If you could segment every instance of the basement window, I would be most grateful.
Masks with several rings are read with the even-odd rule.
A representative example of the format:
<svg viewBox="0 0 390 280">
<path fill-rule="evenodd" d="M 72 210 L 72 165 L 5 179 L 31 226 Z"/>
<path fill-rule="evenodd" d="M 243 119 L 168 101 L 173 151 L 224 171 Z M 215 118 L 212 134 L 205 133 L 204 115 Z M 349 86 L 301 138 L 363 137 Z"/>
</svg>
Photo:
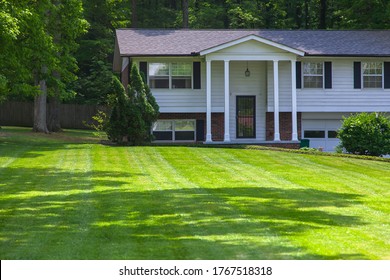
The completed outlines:
<svg viewBox="0 0 390 280">
<path fill-rule="evenodd" d="M 152 132 L 154 137 L 156 141 L 195 141 L 196 121 L 194 120 L 159 120 L 154 123 L 152 128 Z"/>
</svg>

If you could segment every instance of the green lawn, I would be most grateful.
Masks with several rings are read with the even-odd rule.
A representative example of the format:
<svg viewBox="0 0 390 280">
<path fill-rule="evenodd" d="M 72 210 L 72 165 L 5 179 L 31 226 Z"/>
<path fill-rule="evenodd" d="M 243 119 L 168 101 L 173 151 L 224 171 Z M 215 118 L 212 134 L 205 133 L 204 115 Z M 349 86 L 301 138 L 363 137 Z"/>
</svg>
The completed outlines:
<svg viewBox="0 0 390 280">
<path fill-rule="evenodd" d="M 300 154 L 267 150 L 254 150 L 219 148 L 150 146 L 146 147 L 116 147 L 100 145 L 90 132 L 74 131 L 51 135 L 32 134 L 29 129 L 3 127 L 0 132 L 0 259 L 390 259 L 390 163 L 347 158 Z"/>
</svg>

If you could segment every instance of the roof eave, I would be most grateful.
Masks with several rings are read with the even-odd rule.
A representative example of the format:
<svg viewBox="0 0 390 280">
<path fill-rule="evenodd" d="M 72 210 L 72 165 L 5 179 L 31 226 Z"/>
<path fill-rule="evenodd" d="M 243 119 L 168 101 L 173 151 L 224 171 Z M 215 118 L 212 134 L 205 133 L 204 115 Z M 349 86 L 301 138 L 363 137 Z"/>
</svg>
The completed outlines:
<svg viewBox="0 0 390 280">
<path fill-rule="evenodd" d="M 127 54 L 121 54 L 121 57 L 188 57 L 199 56 L 199 53 L 183 54 L 147 54 L 133 53 L 129 54 L 131 53 Z"/>
<path fill-rule="evenodd" d="M 390 57 L 390 54 L 314 54 L 306 53 L 305 56 L 310 57 L 350 57 L 348 58 L 355 57 Z"/>
</svg>

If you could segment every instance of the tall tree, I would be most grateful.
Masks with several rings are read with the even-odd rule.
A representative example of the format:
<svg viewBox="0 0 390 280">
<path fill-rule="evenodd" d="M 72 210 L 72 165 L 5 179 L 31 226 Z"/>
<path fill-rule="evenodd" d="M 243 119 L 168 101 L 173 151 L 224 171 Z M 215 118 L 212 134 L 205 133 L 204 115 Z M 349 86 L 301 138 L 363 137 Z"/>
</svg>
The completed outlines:
<svg viewBox="0 0 390 280">
<path fill-rule="evenodd" d="M 131 27 L 131 21 L 132 15 L 131 6 L 133 2 L 129 0 L 118 0 L 114 1 L 98 0 L 83 0 L 84 13 L 85 19 L 89 22 L 90 26 L 87 33 L 81 36 L 78 40 L 79 47 L 75 55 L 79 65 L 78 79 L 73 84 L 73 89 L 76 93 L 74 101 L 78 103 L 101 104 L 107 103 L 107 97 L 111 92 L 111 83 L 113 75 L 112 70 L 112 55 L 114 51 L 115 33 L 116 28 Z"/>
<path fill-rule="evenodd" d="M 188 0 L 182 0 L 183 22 L 183 28 L 187 29 L 188 27 L 189 29 L 189 4 Z"/>
<path fill-rule="evenodd" d="M 62 99 L 66 99 L 74 94 L 70 89 L 68 85 L 78 78 L 75 74 L 78 68 L 77 63 L 74 57 L 76 51 L 78 47 L 76 41 L 79 36 L 85 32 L 88 25 L 86 21 L 83 17 L 83 9 L 81 0 L 51 0 L 52 4 L 50 12 L 50 24 L 48 30 L 52 37 L 56 52 L 55 55 L 56 63 L 52 71 L 51 97 L 49 99 L 51 105 L 48 118 L 48 127 L 50 131 L 58 131 L 61 129 L 59 111 L 59 105 Z"/>
<path fill-rule="evenodd" d="M 15 30 L 1 46 L 1 56 L 4 56 L 4 60 L 7 70 L 0 66 L 1 71 L 0 75 L 6 77 L 10 93 L 23 92 L 34 96 L 35 101 L 33 130 L 39 132 L 48 132 L 46 113 L 47 96 L 57 89 L 61 92 L 61 96 L 66 93 L 66 85 L 77 77 L 73 74 L 77 67 L 77 63 L 73 56 L 73 52 L 77 46 L 74 41 L 77 36 L 85 30 L 86 22 L 82 18 L 82 8 L 80 0 L 64 0 L 52 1 L 48 0 L 34 1 L 23 0 L 11 2 L 4 1 L 0 2 L 4 16 L 7 12 L 10 24 L 14 23 Z M 54 39 L 59 33 L 64 35 L 58 40 Z"/>
<path fill-rule="evenodd" d="M 319 20 L 319 24 L 318 28 L 321 29 L 326 29 L 327 27 L 326 21 L 327 17 L 327 0 L 320 0 Z"/>
<path fill-rule="evenodd" d="M 137 0 L 132 0 L 132 5 L 131 12 L 132 18 L 131 25 L 133 28 L 137 28 L 138 26 L 137 8 Z"/>
</svg>

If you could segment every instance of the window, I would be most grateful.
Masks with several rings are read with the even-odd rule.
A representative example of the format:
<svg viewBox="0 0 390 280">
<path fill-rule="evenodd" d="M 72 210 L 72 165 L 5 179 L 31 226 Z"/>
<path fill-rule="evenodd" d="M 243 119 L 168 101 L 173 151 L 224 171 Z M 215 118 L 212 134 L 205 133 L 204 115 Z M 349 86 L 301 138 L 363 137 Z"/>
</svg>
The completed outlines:
<svg viewBox="0 0 390 280">
<path fill-rule="evenodd" d="M 329 130 L 328 133 L 328 138 L 337 138 L 337 131 L 335 131 Z"/>
<path fill-rule="evenodd" d="M 192 78 L 192 68 L 190 63 L 172 63 L 172 88 L 191 88 Z"/>
<path fill-rule="evenodd" d="M 149 66 L 149 84 L 151 88 L 169 88 L 169 64 L 167 63 L 150 63 Z"/>
<path fill-rule="evenodd" d="M 323 63 L 310 62 L 306 62 L 304 63 L 303 64 L 303 80 L 304 88 L 323 88 Z"/>
<path fill-rule="evenodd" d="M 304 138 L 325 138 L 325 131 L 321 130 L 305 130 L 304 133 Z"/>
<path fill-rule="evenodd" d="M 175 121 L 175 140 L 195 140 L 195 121 L 193 120 L 179 120 Z"/>
<path fill-rule="evenodd" d="M 155 140 L 166 141 L 195 141 L 196 121 L 194 120 L 159 120 L 155 122 L 152 129 Z"/>
<path fill-rule="evenodd" d="M 149 86 L 152 88 L 181 88 L 181 89 L 185 88 L 192 89 L 192 63 L 149 63 Z"/>
<path fill-rule="evenodd" d="M 156 122 L 155 122 L 152 129 L 153 130 L 153 134 L 156 140 L 173 140 L 173 122 L 169 120 L 165 121 L 166 120 L 160 120 Z"/>
<path fill-rule="evenodd" d="M 382 88 L 382 81 L 383 67 L 383 63 L 381 62 L 362 62 L 363 87 L 366 88 Z"/>
</svg>

